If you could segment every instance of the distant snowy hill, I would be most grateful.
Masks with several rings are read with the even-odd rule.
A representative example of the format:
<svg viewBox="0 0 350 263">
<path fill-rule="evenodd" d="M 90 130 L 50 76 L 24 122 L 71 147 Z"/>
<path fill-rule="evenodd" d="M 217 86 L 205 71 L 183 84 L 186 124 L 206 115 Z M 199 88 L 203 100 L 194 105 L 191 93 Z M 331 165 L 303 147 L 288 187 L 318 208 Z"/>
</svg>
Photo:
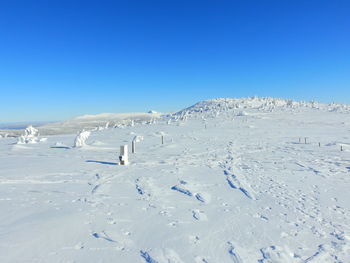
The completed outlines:
<svg viewBox="0 0 350 263">
<path fill-rule="evenodd" d="M 32 125 L 39 129 L 40 134 L 44 135 L 65 134 L 71 134 L 76 132 L 82 129 L 86 129 L 90 130 L 95 129 L 100 129 L 104 128 L 131 125 L 134 123 L 144 123 L 148 122 L 153 121 L 160 118 L 161 113 L 151 112 L 153 113 L 105 113 L 93 115 L 85 115 L 61 122 L 50 123 L 43 125 Z M 11 136 L 18 136 L 24 131 L 17 129 L 15 130 L 11 129 L 0 129 L 0 134 L 7 134 Z"/>
</svg>

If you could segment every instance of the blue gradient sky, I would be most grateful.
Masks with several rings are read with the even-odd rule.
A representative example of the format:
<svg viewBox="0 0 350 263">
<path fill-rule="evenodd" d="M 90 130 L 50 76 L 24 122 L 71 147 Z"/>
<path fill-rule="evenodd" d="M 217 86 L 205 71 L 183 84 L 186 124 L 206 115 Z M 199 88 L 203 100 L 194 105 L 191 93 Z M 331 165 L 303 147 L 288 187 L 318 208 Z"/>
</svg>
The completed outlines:
<svg viewBox="0 0 350 263">
<path fill-rule="evenodd" d="M 23 0 L 0 1 L 0 121 L 60 120 L 87 113 L 142 111 L 153 109 L 160 111 L 176 110 L 204 99 L 222 97 L 268 96 L 327 102 L 333 101 L 350 103 L 350 1 L 312 1 L 262 0 L 252 1 L 191 0 L 125 1 Z"/>
</svg>

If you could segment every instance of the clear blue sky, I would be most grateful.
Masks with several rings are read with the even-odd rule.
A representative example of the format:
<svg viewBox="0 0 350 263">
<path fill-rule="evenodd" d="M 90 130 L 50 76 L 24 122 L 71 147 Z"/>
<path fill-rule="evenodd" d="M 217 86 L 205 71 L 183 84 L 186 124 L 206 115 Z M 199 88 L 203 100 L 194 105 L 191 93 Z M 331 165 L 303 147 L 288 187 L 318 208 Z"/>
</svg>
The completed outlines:
<svg viewBox="0 0 350 263">
<path fill-rule="evenodd" d="M 204 99 L 222 97 L 271 96 L 307 100 L 315 99 L 324 102 L 350 102 L 350 1 L 266 0 L 251 1 L 247 0 L 233 1 L 214 0 L 210 1 L 172 0 L 75 1 L 71 0 L 0 0 L 0 121 L 60 120 L 87 113 L 143 111 L 151 109 L 162 111 L 176 110 Z"/>
</svg>

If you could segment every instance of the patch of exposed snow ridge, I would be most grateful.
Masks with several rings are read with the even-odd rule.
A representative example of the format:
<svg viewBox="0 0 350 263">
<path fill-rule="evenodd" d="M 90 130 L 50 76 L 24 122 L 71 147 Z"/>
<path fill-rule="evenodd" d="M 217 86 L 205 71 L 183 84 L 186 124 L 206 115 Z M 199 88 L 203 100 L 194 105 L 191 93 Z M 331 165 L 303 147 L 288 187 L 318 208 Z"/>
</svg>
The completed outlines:
<svg viewBox="0 0 350 263">
<path fill-rule="evenodd" d="M 300 102 L 287 99 L 272 98 L 268 97 L 264 98 L 256 97 L 250 97 L 248 98 L 221 98 L 203 101 L 199 102 L 194 105 L 173 114 L 173 117 L 178 117 L 185 119 L 190 116 L 198 115 L 199 114 L 210 117 L 210 116 L 214 117 L 223 112 L 227 112 L 231 111 L 235 113 L 236 116 L 244 116 L 248 114 L 242 109 L 258 112 L 264 112 L 285 111 L 298 112 L 307 109 L 316 109 L 324 111 L 343 113 L 350 113 L 350 105 L 333 103 L 327 104 L 320 103 L 313 101 L 309 102 L 301 101 Z"/>
</svg>

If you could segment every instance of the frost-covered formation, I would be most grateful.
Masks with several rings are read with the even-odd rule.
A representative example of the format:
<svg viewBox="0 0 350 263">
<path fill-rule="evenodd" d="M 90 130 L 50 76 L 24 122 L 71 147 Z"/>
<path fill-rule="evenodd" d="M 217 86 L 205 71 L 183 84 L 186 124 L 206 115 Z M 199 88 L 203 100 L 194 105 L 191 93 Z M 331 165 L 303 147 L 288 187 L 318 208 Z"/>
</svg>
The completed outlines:
<svg viewBox="0 0 350 263">
<path fill-rule="evenodd" d="M 236 116 L 245 116 L 246 114 L 244 110 L 251 110 L 257 112 L 267 112 L 282 111 L 299 112 L 308 109 L 316 109 L 329 112 L 350 113 L 350 105 L 332 103 L 328 104 L 324 104 L 313 101 L 309 102 L 299 101 L 301 102 L 286 99 L 251 97 L 249 98 L 221 98 L 203 101 L 199 102 L 194 105 L 175 113 L 171 117 L 174 119 L 185 120 L 189 117 L 197 116 L 198 115 L 210 117 L 217 117 L 218 114 L 229 112 Z"/>
<path fill-rule="evenodd" d="M 135 142 L 140 142 L 144 140 L 144 137 L 139 135 L 136 135 L 133 140 Z"/>
<path fill-rule="evenodd" d="M 22 144 L 37 143 L 39 140 L 38 135 L 39 137 L 39 131 L 32 126 L 30 124 L 25 130 L 25 134 L 19 137 L 18 140 L 17 144 Z"/>
<path fill-rule="evenodd" d="M 86 145 L 86 141 L 90 135 L 91 134 L 90 131 L 87 131 L 83 130 L 81 131 L 77 134 L 77 135 L 75 139 L 74 146 L 75 147 L 82 147 Z"/>
</svg>

